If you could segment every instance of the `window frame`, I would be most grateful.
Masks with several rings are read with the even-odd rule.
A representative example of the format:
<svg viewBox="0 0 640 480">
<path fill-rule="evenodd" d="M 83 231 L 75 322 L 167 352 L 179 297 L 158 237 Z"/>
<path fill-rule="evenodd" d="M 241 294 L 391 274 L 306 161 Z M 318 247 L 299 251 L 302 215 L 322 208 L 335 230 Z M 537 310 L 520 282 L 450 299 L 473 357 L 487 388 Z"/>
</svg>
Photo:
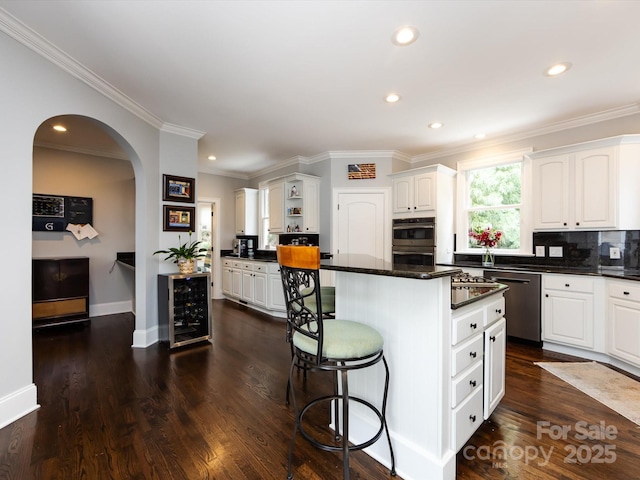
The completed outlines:
<svg viewBox="0 0 640 480">
<path fill-rule="evenodd" d="M 532 147 L 502 154 L 475 159 L 464 160 L 457 163 L 456 224 L 456 253 L 483 255 L 483 249 L 473 248 L 468 247 L 469 215 L 469 206 L 468 183 L 468 171 L 516 163 L 522 163 L 520 217 L 520 249 L 507 249 L 493 248 L 493 252 L 499 255 L 520 255 L 525 256 L 532 255 L 532 197 L 531 193 L 532 175 L 531 161 L 528 154 L 532 153 Z"/>
</svg>

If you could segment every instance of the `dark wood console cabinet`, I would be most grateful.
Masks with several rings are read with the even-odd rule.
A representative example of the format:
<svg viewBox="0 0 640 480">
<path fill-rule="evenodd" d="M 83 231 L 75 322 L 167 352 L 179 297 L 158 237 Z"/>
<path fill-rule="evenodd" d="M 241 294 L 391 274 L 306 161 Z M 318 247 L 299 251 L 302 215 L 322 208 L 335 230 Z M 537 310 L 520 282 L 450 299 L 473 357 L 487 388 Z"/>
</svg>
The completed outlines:
<svg viewBox="0 0 640 480">
<path fill-rule="evenodd" d="M 34 328 L 78 322 L 89 322 L 89 257 L 64 257 L 60 258 L 41 258 L 33 259 L 32 266 L 32 316 Z"/>
</svg>

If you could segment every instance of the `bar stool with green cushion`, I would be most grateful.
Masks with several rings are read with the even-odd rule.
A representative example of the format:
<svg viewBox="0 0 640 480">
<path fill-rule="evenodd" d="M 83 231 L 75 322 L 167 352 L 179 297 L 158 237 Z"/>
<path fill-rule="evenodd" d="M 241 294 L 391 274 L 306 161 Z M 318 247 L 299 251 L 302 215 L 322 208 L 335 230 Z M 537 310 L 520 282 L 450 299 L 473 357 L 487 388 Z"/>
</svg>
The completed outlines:
<svg viewBox="0 0 640 480">
<path fill-rule="evenodd" d="M 386 408 L 389 383 L 389 368 L 383 353 L 383 338 L 375 329 L 363 323 L 337 318 L 326 321 L 322 307 L 322 291 L 319 278 L 320 254 L 318 247 L 296 246 L 281 246 L 276 247 L 287 308 L 287 322 L 294 351 L 289 374 L 295 417 L 294 428 L 289 451 L 288 464 L 288 480 L 293 479 L 292 466 L 294 444 L 298 432 L 314 446 L 326 451 L 341 451 L 343 456 L 343 476 L 345 480 L 350 479 L 349 456 L 351 451 L 363 449 L 375 443 L 385 431 L 389 446 L 391 459 L 390 475 L 395 476 L 395 460 L 386 418 Z M 298 407 L 292 381 L 296 364 L 303 364 L 309 372 L 320 371 L 335 372 L 341 388 L 335 387 L 333 393 L 314 398 L 301 408 Z M 376 365 L 381 360 L 385 366 L 385 382 L 381 409 L 363 399 L 349 395 L 348 372 Z M 324 403 L 333 403 L 336 412 L 334 416 L 335 442 L 323 443 L 312 436 L 303 425 L 304 417 L 308 410 Z M 368 408 L 378 417 L 380 424 L 378 431 L 369 439 L 356 445 L 349 444 L 349 402 L 356 402 Z M 308 306 L 310 301 L 315 304 L 314 310 Z"/>
</svg>

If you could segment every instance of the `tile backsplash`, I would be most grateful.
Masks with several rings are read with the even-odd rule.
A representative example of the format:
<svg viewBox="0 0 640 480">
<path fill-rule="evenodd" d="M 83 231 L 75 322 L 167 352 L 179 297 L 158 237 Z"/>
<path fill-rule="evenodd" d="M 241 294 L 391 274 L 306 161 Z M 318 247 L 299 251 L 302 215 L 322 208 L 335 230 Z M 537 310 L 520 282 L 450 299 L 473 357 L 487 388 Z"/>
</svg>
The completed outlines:
<svg viewBox="0 0 640 480">
<path fill-rule="evenodd" d="M 573 231 L 551 232 L 537 232 L 533 234 L 533 253 L 541 253 L 544 249 L 544 256 L 525 257 L 499 255 L 495 257 L 496 266 L 505 265 L 521 265 L 552 266 L 589 269 L 602 268 L 633 270 L 640 270 L 640 230 L 621 231 Z M 456 254 L 456 261 L 462 261 L 477 260 L 478 256 L 460 255 Z"/>
</svg>

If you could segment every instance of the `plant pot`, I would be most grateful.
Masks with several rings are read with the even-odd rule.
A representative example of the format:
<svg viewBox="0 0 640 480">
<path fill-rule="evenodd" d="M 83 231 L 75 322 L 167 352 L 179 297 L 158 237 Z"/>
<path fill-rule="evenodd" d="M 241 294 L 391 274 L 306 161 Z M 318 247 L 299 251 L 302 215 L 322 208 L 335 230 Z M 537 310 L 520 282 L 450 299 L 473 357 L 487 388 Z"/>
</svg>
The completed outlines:
<svg viewBox="0 0 640 480">
<path fill-rule="evenodd" d="M 194 272 L 195 265 L 195 261 L 193 260 L 182 260 L 178 262 L 178 266 L 180 274 L 190 274 Z"/>
</svg>

